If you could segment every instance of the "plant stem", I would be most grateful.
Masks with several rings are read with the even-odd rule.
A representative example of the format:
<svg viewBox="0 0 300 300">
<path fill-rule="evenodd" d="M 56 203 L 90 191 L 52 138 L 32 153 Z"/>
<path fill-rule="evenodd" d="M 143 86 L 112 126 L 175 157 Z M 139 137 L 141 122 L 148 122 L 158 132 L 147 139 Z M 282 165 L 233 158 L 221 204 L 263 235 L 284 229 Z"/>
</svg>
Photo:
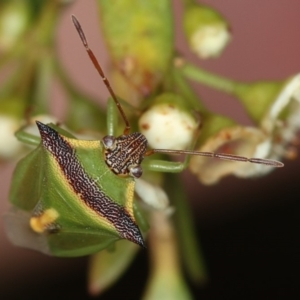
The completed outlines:
<svg viewBox="0 0 300 300">
<path fill-rule="evenodd" d="M 173 68 L 173 76 L 174 82 L 176 86 L 180 91 L 182 95 L 190 104 L 196 111 L 207 112 L 207 110 L 203 103 L 201 102 L 199 98 L 194 92 L 190 86 L 177 68 Z"/>
<path fill-rule="evenodd" d="M 174 216 L 176 223 L 177 230 L 177 234 L 179 238 L 179 245 L 181 249 L 183 261 L 184 261 L 186 269 L 192 280 L 198 283 L 205 283 L 207 280 L 207 274 L 205 264 L 203 257 L 202 252 L 197 242 L 197 237 L 193 220 L 192 214 L 190 208 L 188 204 L 188 200 L 182 184 L 176 174 L 169 174 L 166 177 L 166 189 L 171 200 L 172 199 L 176 209 Z"/>
<path fill-rule="evenodd" d="M 185 65 L 179 68 L 178 68 L 183 75 L 188 78 L 203 84 L 207 86 L 224 92 L 230 94 L 234 94 L 237 86 L 239 83 L 230 79 L 214 74 L 202 69 L 192 65 L 193 64 L 186 63 Z"/>
</svg>

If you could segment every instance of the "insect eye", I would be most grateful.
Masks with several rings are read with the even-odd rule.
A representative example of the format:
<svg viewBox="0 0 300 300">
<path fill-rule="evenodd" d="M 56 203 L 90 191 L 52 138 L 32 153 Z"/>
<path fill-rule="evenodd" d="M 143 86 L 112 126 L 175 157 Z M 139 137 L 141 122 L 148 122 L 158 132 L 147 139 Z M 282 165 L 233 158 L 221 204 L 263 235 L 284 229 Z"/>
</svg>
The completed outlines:
<svg viewBox="0 0 300 300">
<path fill-rule="evenodd" d="M 137 178 L 141 177 L 143 173 L 142 167 L 139 165 L 135 165 L 130 167 L 129 168 L 129 172 L 132 177 Z"/>
<path fill-rule="evenodd" d="M 116 138 L 113 136 L 107 135 L 109 136 L 105 136 L 102 141 L 103 145 L 104 145 L 105 149 L 108 149 L 113 150 L 114 149 L 116 144 L 115 141 L 116 143 Z"/>
</svg>

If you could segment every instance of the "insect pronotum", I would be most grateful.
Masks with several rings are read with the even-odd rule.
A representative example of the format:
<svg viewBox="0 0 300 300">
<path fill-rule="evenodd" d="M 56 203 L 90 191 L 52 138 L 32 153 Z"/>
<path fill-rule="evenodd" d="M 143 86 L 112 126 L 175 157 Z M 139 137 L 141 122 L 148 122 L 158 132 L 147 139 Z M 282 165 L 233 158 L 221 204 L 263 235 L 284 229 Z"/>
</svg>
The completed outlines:
<svg viewBox="0 0 300 300">
<path fill-rule="evenodd" d="M 17 245 L 35 249 L 50 255 L 61 256 L 79 256 L 91 254 L 106 248 L 111 244 L 120 239 L 127 239 L 145 248 L 145 243 L 135 219 L 134 188 L 134 179 L 142 176 L 143 171 L 141 166 L 143 159 L 156 153 L 193 155 L 209 157 L 233 161 L 247 162 L 267 165 L 273 167 L 283 167 L 282 163 L 274 160 L 255 158 L 248 158 L 236 155 L 188 150 L 158 149 L 149 149 L 146 137 L 138 132 L 130 133 L 131 127 L 123 109 L 101 67 L 92 51 L 89 47 L 84 33 L 76 17 L 72 16 L 73 23 L 90 58 L 107 88 L 125 124 L 123 135 L 116 137 L 109 135 L 105 136 L 101 141 L 79 140 L 63 129 L 52 124 L 47 125 L 37 121 L 37 125 L 40 132 L 41 142 L 36 141 L 37 148 L 30 153 L 18 163 L 13 177 L 10 195 L 10 201 L 14 206 L 5 218 L 7 232 L 11 240 Z M 184 162 L 179 169 L 170 164 L 160 165 L 156 163 L 146 165 L 151 170 L 161 171 L 180 172 L 185 166 Z"/>
</svg>

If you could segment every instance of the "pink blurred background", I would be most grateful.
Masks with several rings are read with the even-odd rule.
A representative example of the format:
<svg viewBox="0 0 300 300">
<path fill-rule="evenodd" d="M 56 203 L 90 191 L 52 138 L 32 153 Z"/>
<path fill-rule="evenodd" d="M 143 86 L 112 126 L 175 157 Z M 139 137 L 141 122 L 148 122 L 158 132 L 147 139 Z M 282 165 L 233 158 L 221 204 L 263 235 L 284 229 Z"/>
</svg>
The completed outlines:
<svg viewBox="0 0 300 300">
<path fill-rule="evenodd" d="M 181 26 L 181 1 L 174 1 L 177 33 L 176 39 L 177 49 L 189 60 L 213 72 L 239 80 L 244 81 L 263 79 L 284 79 L 300 71 L 299 55 L 300 51 L 300 24 L 299 20 L 300 0 L 291 0 L 287 1 L 277 0 L 268 1 L 234 0 L 222 1 L 212 0 L 204 2 L 217 8 L 229 21 L 232 27 L 233 39 L 221 58 L 203 62 L 193 55 L 186 46 Z M 197 182 L 188 172 L 184 172 L 183 178 L 187 187 L 187 193 L 192 203 L 198 225 L 205 234 L 221 229 L 229 223 L 238 225 L 250 216 L 254 219 L 263 212 L 294 207 L 299 200 L 298 179 L 300 160 L 287 161 L 284 169 L 277 170 L 267 177 L 257 180 L 241 180 L 229 177 L 216 186 L 206 187 Z M 77 85 L 104 104 L 108 94 L 87 57 L 70 20 L 70 15 L 75 14 L 83 26 L 91 47 L 103 65 L 104 69 L 108 69 L 108 56 L 101 35 L 95 1 L 77 0 L 65 10 L 57 32 L 57 46 L 64 65 Z M 85 274 L 82 274 L 87 259 L 55 259 L 24 249 L 16 248 L 7 241 L 1 223 L 0 230 L 0 291 L 13 291 L 8 287 L 21 288 L 24 293 L 48 282 L 53 289 L 61 281 L 68 279 L 72 271 L 81 272 L 80 277 L 83 282 Z M 249 124 L 249 120 L 235 99 L 195 84 L 192 84 L 210 109 L 229 116 L 245 124 Z M 1 211 L 3 214 L 8 208 L 8 190 L 14 164 L 4 163 L 0 165 Z M 62 120 L 65 107 L 64 96 L 58 85 L 54 83 L 53 91 L 54 113 Z M 295 217 L 293 208 L 287 219 Z M 72 288 L 72 282 L 67 281 L 71 286 L 65 289 Z M 297 232 L 295 228 L 289 228 L 293 231 Z"/>
</svg>

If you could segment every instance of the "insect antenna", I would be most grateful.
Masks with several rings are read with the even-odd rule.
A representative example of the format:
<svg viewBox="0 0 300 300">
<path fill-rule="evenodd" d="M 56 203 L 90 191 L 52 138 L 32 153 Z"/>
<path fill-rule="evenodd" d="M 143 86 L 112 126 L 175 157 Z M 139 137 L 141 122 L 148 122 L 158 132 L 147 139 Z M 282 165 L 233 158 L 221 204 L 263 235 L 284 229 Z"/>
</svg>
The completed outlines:
<svg viewBox="0 0 300 300">
<path fill-rule="evenodd" d="M 273 167 L 283 167 L 284 165 L 283 163 L 275 160 L 258 158 L 249 158 L 237 155 L 222 153 L 204 152 L 189 150 L 181 150 L 161 149 L 152 149 L 146 152 L 145 156 L 149 156 L 154 154 L 157 153 L 161 153 L 173 155 L 181 155 L 179 154 L 190 155 L 208 157 L 214 158 L 231 161 L 246 162 L 248 162 L 256 164 L 261 164 Z"/>
<path fill-rule="evenodd" d="M 76 29 L 85 48 L 92 62 L 102 79 L 107 88 L 117 107 L 123 119 L 125 124 L 124 135 L 128 135 L 130 131 L 130 125 L 128 120 L 120 103 L 117 98 L 117 97 L 112 88 L 101 67 L 99 63 L 92 50 L 89 48 L 86 37 L 80 24 L 76 17 L 72 14 L 72 20 Z"/>
</svg>

